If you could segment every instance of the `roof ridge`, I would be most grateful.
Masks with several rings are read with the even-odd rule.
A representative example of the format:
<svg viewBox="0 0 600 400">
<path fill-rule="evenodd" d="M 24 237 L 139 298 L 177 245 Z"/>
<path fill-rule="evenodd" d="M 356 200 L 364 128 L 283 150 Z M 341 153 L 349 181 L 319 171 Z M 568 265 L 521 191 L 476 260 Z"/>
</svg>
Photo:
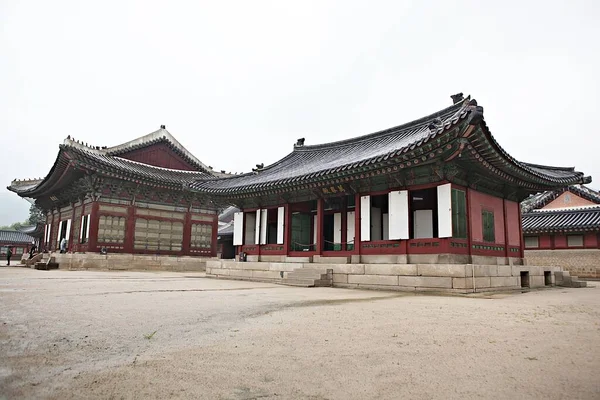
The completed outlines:
<svg viewBox="0 0 600 400">
<path fill-rule="evenodd" d="M 596 204 L 594 205 L 579 206 L 545 209 L 533 209 L 526 212 L 524 214 L 541 214 L 562 213 L 576 213 L 581 211 L 598 210 L 600 211 L 600 204 Z"/>
<path fill-rule="evenodd" d="M 342 146 L 348 144 L 360 143 L 362 141 L 368 140 L 378 136 L 384 136 L 388 134 L 392 134 L 411 126 L 416 126 L 428 122 L 433 118 L 443 115 L 455 110 L 455 114 L 462 110 L 467 105 L 470 100 L 470 96 L 467 96 L 466 98 L 448 107 L 428 115 L 406 123 L 374 132 L 347 139 L 319 144 L 311 145 L 294 146 L 294 152 L 299 151 L 297 152 L 325 149 Z"/>
</svg>

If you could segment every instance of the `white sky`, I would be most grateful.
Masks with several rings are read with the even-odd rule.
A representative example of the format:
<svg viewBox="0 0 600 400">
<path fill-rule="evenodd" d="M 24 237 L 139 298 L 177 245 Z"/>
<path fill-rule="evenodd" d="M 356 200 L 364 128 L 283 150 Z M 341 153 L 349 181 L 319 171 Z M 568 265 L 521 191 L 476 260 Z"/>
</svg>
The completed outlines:
<svg viewBox="0 0 600 400">
<path fill-rule="evenodd" d="M 0 1 L 0 130 L 4 147 L 0 161 L 0 184 L 5 188 L 13 178 L 43 177 L 51 168 L 63 139 L 68 135 L 95 145 L 114 145 L 154 131 L 162 124 L 185 146 L 202 161 L 218 170 L 247 172 L 258 163 L 270 164 L 290 152 L 297 138 L 306 136 L 306 145 L 348 138 L 404 123 L 452 104 L 449 95 L 459 92 L 472 95 L 485 109 L 485 118 L 497 141 L 514 157 L 525 162 L 576 167 L 594 178 L 591 187 L 600 188 L 599 143 L 596 120 L 600 107 L 600 2 L 596 1 L 306 1 L 167 1 Z M 3 188 L 0 192 L 0 226 L 27 218 L 29 204 Z"/>
</svg>

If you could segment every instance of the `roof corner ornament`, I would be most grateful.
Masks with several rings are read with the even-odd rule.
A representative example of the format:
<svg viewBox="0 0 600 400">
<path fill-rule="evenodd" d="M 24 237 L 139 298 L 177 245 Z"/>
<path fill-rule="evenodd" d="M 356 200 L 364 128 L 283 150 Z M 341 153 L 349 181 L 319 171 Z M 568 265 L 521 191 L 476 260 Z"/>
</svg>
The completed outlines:
<svg viewBox="0 0 600 400">
<path fill-rule="evenodd" d="M 582 180 L 582 184 L 590 184 L 592 181 L 592 177 L 590 176 L 586 176 L 588 177 L 583 177 Z"/>
<path fill-rule="evenodd" d="M 449 96 L 452 98 L 453 102 L 453 104 L 456 104 L 464 100 L 464 97 L 462 92 Z"/>
<path fill-rule="evenodd" d="M 468 124 L 473 126 L 478 124 L 483 121 L 483 114 L 484 110 L 482 106 L 478 106 L 477 100 L 473 99 L 471 100 L 470 100 L 468 104 L 468 108 L 471 110 L 468 122 Z"/>
<path fill-rule="evenodd" d="M 256 164 L 256 168 L 253 168 L 252 171 L 256 173 L 263 169 L 264 167 L 264 163 L 260 163 L 262 164 Z"/>
<path fill-rule="evenodd" d="M 295 147 L 300 147 L 304 146 L 305 138 L 301 138 L 297 139 L 297 141 L 295 145 Z"/>
<path fill-rule="evenodd" d="M 160 129 L 166 129 L 166 125 L 160 125 Z"/>
</svg>

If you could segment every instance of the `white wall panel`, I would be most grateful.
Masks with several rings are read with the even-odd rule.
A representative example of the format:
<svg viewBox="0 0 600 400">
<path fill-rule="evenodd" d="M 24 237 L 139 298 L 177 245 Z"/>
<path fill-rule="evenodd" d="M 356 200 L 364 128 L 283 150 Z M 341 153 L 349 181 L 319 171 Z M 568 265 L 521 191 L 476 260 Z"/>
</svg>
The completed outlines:
<svg viewBox="0 0 600 400">
<path fill-rule="evenodd" d="M 371 241 L 371 207 L 370 196 L 361 196 L 360 212 L 361 214 L 360 223 L 361 241 Z"/>
<path fill-rule="evenodd" d="M 405 191 L 396 191 L 388 193 L 389 207 L 389 240 L 409 239 L 409 212 L 408 191 L 404 190 Z"/>
<path fill-rule="evenodd" d="M 237 246 L 243 244 L 243 223 L 244 213 L 242 212 L 237 212 L 235 213 L 234 214 L 234 219 L 233 223 L 234 223 L 233 245 Z"/>
<path fill-rule="evenodd" d="M 283 207 L 278 207 L 277 226 L 277 244 L 284 244 L 285 222 L 285 208 Z"/>
<path fill-rule="evenodd" d="M 438 220 L 438 237 L 443 238 L 452 237 L 452 213 L 451 190 L 451 184 L 445 184 L 437 187 Z"/>
</svg>

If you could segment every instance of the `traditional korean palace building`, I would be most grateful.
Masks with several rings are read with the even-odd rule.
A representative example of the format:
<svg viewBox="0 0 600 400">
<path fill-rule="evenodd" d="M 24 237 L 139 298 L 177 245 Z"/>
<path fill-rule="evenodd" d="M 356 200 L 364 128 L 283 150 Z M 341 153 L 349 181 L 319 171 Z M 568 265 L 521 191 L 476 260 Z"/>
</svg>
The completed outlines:
<svg viewBox="0 0 600 400">
<path fill-rule="evenodd" d="M 218 204 L 205 194 L 190 189 L 191 183 L 226 176 L 207 167 L 186 150 L 162 125 L 158 131 L 114 147 L 88 146 L 69 137 L 60 145 L 57 159 L 45 179 L 13 181 L 9 189 L 21 196 L 35 199 L 35 203 L 47 212 L 47 221 L 42 242 L 45 250 L 58 251 L 61 239 L 66 238 L 69 252 L 97 252 L 104 248 L 111 253 L 216 256 Z"/>
<path fill-rule="evenodd" d="M 517 161 L 502 149 L 492 135 L 483 117 L 483 109 L 473 98 L 453 95 L 453 105 L 423 118 L 378 132 L 342 141 L 309 146 L 299 138 L 291 153 L 271 165 L 259 165 L 250 173 L 235 175 L 217 173 L 203 164 L 178 143 L 163 127 L 154 133 L 114 147 L 87 146 L 69 138 L 61 145 L 57 159 L 49 174 L 42 180 L 13 182 L 9 189 L 24 197 L 31 197 L 48 213 L 44 245 L 55 250 L 64 236 L 73 252 L 98 252 L 103 246 L 112 252 L 200 256 L 216 256 L 218 213 L 230 205 L 240 208 L 233 218 L 233 244 L 250 262 L 364 264 L 470 264 L 503 265 L 522 264 L 524 250 L 519 203 L 532 194 L 590 182 L 590 178 L 571 168 L 549 167 Z M 235 268 L 224 264 L 207 269 L 208 274 L 237 276 L 235 272 L 220 273 L 220 269 Z M 283 278 L 287 266 L 277 273 Z"/>
<path fill-rule="evenodd" d="M 521 203 L 525 251 L 527 261 L 535 265 L 545 265 L 566 267 L 573 275 L 590 278 L 600 278 L 600 193 L 582 185 L 575 185 L 564 188 L 545 192 L 533 195 Z"/>
</svg>

